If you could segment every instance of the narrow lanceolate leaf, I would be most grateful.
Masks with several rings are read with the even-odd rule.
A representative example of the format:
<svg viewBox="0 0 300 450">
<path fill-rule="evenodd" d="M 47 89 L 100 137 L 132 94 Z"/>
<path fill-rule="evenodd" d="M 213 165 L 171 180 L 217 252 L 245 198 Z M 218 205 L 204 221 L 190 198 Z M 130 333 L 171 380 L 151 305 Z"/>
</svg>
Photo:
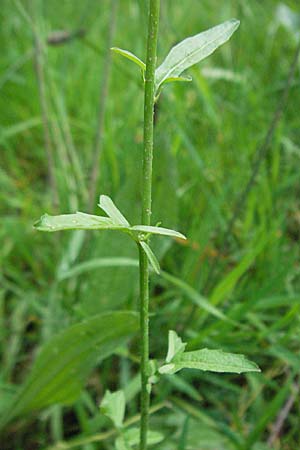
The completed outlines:
<svg viewBox="0 0 300 450">
<path fill-rule="evenodd" d="M 181 338 L 179 337 L 175 331 L 171 330 L 169 330 L 168 341 L 168 351 L 166 359 L 166 363 L 170 363 L 176 355 L 183 353 L 187 344 L 182 342 Z"/>
<path fill-rule="evenodd" d="M 198 307 L 218 318 L 225 321 L 229 320 L 222 312 L 222 311 L 217 308 L 210 303 L 208 299 L 207 299 L 197 292 L 194 288 L 190 286 L 182 280 L 166 272 L 162 272 L 161 275 L 163 279 L 164 279 L 173 285 L 177 287 L 183 292 L 184 292 L 186 297 L 189 299 Z"/>
<path fill-rule="evenodd" d="M 112 393 L 108 390 L 107 390 L 102 400 L 100 407 L 100 411 L 106 416 L 111 419 L 114 424 L 116 428 L 121 428 L 123 423 L 125 412 L 125 405 L 126 407 L 124 391 L 120 390 Z"/>
<path fill-rule="evenodd" d="M 154 270 L 157 274 L 160 274 L 160 268 L 159 263 L 156 257 L 147 243 L 143 241 L 140 241 L 140 244 L 145 252 L 150 263 Z"/>
<path fill-rule="evenodd" d="M 229 39 L 238 27 L 240 22 L 234 18 L 210 29 L 188 38 L 184 40 L 177 45 L 173 47 L 161 65 L 156 70 L 155 76 L 156 80 L 156 90 L 169 78 L 179 77 L 185 70 L 212 54 L 217 48 L 229 40 Z"/>
<path fill-rule="evenodd" d="M 64 230 L 81 229 L 91 230 L 102 229 L 122 229 L 126 226 L 116 225 L 110 218 L 87 214 L 80 212 L 72 214 L 66 214 L 53 216 L 45 214 L 33 225 L 38 231 L 52 232 Z"/>
<path fill-rule="evenodd" d="M 174 230 L 160 227 L 152 226 L 137 225 L 130 228 L 130 230 L 137 231 L 139 231 L 146 234 L 156 234 L 174 237 L 185 239 L 187 238 L 182 234 Z"/>
<path fill-rule="evenodd" d="M 71 404 L 77 399 L 86 380 L 93 367 L 102 360 L 113 353 L 119 346 L 124 344 L 131 334 L 138 330 L 138 315 L 131 312 L 114 312 L 99 315 L 75 325 L 69 327 L 53 338 L 42 348 L 27 379 L 16 396 L 6 410 L 6 415 L 0 419 L 0 429 L 14 418 L 56 403 L 65 404 Z"/>
<path fill-rule="evenodd" d="M 175 373 L 184 368 L 197 369 L 205 371 L 234 373 L 253 372 L 260 372 L 259 367 L 253 362 L 246 359 L 244 355 L 227 353 L 220 350 L 215 350 L 204 349 L 196 351 L 186 352 L 176 356 L 170 363 L 163 366 L 159 369 L 159 373 L 165 374 L 163 373 L 171 374 Z"/>
<path fill-rule="evenodd" d="M 114 223 L 125 227 L 129 227 L 130 225 L 126 218 L 123 215 L 116 206 L 111 199 L 111 198 L 105 195 L 101 195 L 99 203 L 98 207 L 99 205 L 113 221 Z"/>
<path fill-rule="evenodd" d="M 111 50 L 116 53 L 128 59 L 136 64 L 141 68 L 143 72 L 146 70 L 146 64 L 139 58 L 131 52 L 127 50 L 122 49 L 117 47 L 112 47 Z"/>
</svg>

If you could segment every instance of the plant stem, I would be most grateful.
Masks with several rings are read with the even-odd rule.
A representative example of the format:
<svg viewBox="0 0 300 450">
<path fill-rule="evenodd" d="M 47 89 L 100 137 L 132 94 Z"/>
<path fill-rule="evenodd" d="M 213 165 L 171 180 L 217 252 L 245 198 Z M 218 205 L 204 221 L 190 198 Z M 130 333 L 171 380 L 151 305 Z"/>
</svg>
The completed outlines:
<svg viewBox="0 0 300 450">
<path fill-rule="evenodd" d="M 143 162 L 142 195 L 142 224 L 146 225 L 150 225 L 151 217 L 152 176 L 153 142 L 154 108 L 156 55 L 159 17 L 160 0 L 150 0 L 147 48 L 144 99 L 144 139 Z M 149 303 L 149 264 L 145 253 L 141 246 L 139 246 L 140 276 L 140 325 L 141 347 L 141 410 L 140 433 L 140 450 L 147 450 L 147 438 L 150 395 L 148 388 L 149 343 L 149 319 L 148 315 Z"/>
</svg>

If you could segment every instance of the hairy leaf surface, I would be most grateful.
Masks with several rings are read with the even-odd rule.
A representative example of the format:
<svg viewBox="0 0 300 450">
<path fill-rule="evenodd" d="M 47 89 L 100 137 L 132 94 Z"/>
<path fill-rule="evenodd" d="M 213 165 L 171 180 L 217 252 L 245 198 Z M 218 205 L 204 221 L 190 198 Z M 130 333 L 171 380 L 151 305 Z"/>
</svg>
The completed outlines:
<svg viewBox="0 0 300 450">
<path fill-rule="evenodd" d="M 126 218 L 124 216 L 116 206 L 108 195 L 101 195 L 100 198 L 99 205 L 113 221 L 117 224 L 125 227 L 129 227 L 130 225 Z"/>
<path fill-rule="evenodd" d="M 164 365 L 159 369 L 160 373 L 166 373 L 170 374 L 175 373 L 184 368 L 195 369 L 206 371 L 235 373 L 252 372 L 260 372 L 259 367 L 253 362 L 248 360 L 244 355 L 238 354 L 227 353 L 220 350 L 210 350 L 205 348 L 200 350 L 182 353 L 174 357 L 171 363 Z"/>
<path fill-rule="evenodd" d="M 64 230 L 81 229 L 91 230 L 114 229 L 121 229 L 125 227 L 123 226 L 117 225 L 111 218 L 87 214 L 81 212 L 77 212 L 73 214 L 66 214 L 51 216 L 53 215 L 44 214 L 34 225 L 35 228 L 40 231 L 52 232 Z"/>
</svg>

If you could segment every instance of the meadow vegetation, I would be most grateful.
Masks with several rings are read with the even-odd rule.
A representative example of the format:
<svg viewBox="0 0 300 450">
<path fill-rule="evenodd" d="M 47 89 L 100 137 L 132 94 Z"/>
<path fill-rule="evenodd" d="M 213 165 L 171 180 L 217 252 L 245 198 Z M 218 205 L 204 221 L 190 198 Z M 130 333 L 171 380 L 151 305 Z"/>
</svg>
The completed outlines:
<svg viewBox="0 0 300 450">
<path fill-rule="evenodd" d="M 158 384 L 153 376 L 150 414 L 151 448 L 165 450 L 280 450 L 296 450 L 299 445 L 299 328 L 300 289 L 299 268 L 299 166 L 300 147 L 299 38 L 300 10 L 297 0 L 281 3 L 274 0 L 246 2 L 240 0 L 162 1 L 158 49 L 158 65 L 176 42 L 236 16 L 242 23 L 232 39 L 209 58 L 188 70 L 194 81 L 187 83 L 172 83 L 164 88 L 155 107 L 155 149 L 153 177 L 153 211 L 151 223 L 181 231 L 189 238 L 152 236 L 150 245 L 160 264 L 161 274 L 151 273 L 150 310 L 151 321 L 150 355 L 162 362 L 167 352 L 168 330 L 176 330 L 191 351 L 206 347 L 245 355 L 260 366 L 262 373 L 220 374 L 188 370 L 162 376 Z M 138 262 L 136 248 L 124 233 L 77 230 L 68 232 L 41 234 L 32 225 L 45 211 L 50 215 L 83 211 L 98 215 L 97 195 L 108 194 L 131 224 L 140 224 L 143 133 L 143 83 L 136 67 L 109 50 L 112 46 L 126 48 L 145 61 L 148 1 L 87 0 L 81 1 L 1 1 L 0 111 L 1 115 L 0 137 L 2 160 L 0 171 L 2 228 L 0 319 L 1 323 L 0 440 L 2 450 L 67 449 L 114 449 L 117 428 L 122 424 L 126 401 L 125 426 L 134 431 L 138 425 L 140 384 L 138 321 L 135 315 L 139 297 Z M 110 413 L 112 401 L 106 390 L 124 392 L 115 399 L 120 416 Z M 128 438 L 136 446 L 135 430 Z"/>
</svg>

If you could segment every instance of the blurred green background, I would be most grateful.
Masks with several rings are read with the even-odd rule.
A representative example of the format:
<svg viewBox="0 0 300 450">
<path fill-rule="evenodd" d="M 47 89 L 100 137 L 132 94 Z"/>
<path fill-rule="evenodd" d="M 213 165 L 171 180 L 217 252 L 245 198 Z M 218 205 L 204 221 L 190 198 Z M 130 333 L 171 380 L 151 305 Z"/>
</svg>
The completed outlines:
<svg viewBox="0 0 300 450">
<path fill-rule="evenodd" d="M 272 130 L 269 146 L 261 148 L 284 92 L 300 36 L 300 9 L 298 0 L 281 3 L 275 0 L 166 0 L 162 2 L 158 54 L 160 63 L 172 45 L 187 37 L 235 16 L 242 24 L 231 40 L 212 56 L 189 71 L 194 81 L 165 87 L 156 108 L 153 209 L 153 224 L 161 220 L 163 226 L 178 229 L 189 237 L 187 243 L 153 237 L 153 245 L 165 275 L 151 277 L 151 356 L 161 358 L 165 357 L 168 329 L 175 329 L 189 344 L 189 348 L 210 347 L 245 354 L 260 365 L 263 373 L 237 376 L 184 371 L 172 379 L 164 379 L 153 389 L 152 403 L 169 402 L 151 418 L 151 428 L 163 432 L 166 439 L 156 447 L 163 450 L 200 450 L 264 449 L 296 450 L 299 446 L 299 343 L 300 273 L 299 258 L 300 124 L 299 59 L 289 87 L 289 101 L 281 107 L 282 118 Z M 1 340 L 0 413 L 4 416 L 30 370 L 35 354 L 42 345 L 64 328 L 94 314 L 117 309 L 136 309 L 138 298 L 138 275 L 136 267 L 99 267 L 99 258 L 116 257 L 137 258 L 136 249 L 126 237 L 105 233 L 72 233 L 44 234 L 33 231 L 32 223 L 43 213 L 83 211 L 99 212 L 91 190 L 111 196 L 132 223 L 139 223 L 141 183 L 140 179 L 143 125 L 143 94 L 140 74 L 131 63 L 107 51 L 111 45 L 128 49 L 144 60 L 148 2 L 144 0 L 19 0 L 1 0 L 0 123 L 1 166 L 0 171 L 1 225 L 1 281 L 0 302 Z M 96 366 L 78 400 L 70 406 L 54 405 L 38 413 L 30 412 L 6 426 L 0 446 L 2 450 L 51 448 L 113 449 L 112 439 L 87 441 L 58 448 L 57 441 L 92 436 L 109 428 L 97 409 L 105 389 L 126 388 L 129 418 L 138 412 L 138 391 L 137 338 L 132 339 L 131 353 L 113 356 Z M 214 316 L 201 307 L 204 297 L 218 310 Z M 95 161 L 99 171 L 96 184 L 91 180 Z M 49 171 L 56 181 L 49 183 Z M 79 264 L 94 260 L 88 267 Z"/>
</svg>

